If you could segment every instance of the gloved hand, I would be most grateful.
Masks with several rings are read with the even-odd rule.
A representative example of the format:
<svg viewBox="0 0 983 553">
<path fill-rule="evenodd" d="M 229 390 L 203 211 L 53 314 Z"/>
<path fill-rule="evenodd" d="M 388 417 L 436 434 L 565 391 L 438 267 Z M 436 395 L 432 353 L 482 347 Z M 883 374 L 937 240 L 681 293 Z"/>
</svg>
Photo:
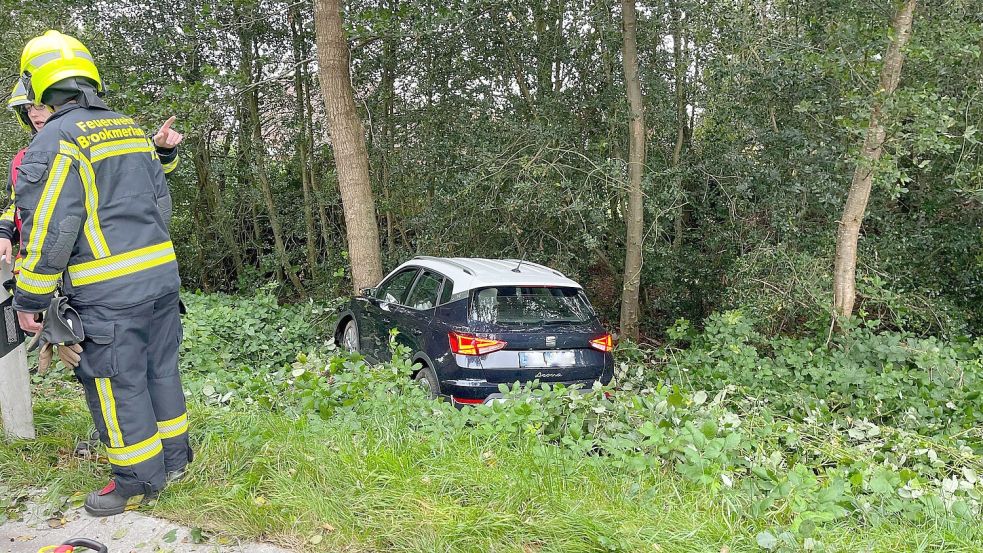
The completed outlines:
<svg viewBox="0 0 983 553">
<path fill-rule="evenodd" d="M 74 369 L 78 367 L 82 350 L 81 344 L 63 345 L 56 346 L 55 344 L 45 343 L 41 348 L 39 352 L 39 366 L 38 373 L 41 375 L 45 374 L 50 366 L 56 351 L 59 358 L 62 362 Z"/>
</svg>

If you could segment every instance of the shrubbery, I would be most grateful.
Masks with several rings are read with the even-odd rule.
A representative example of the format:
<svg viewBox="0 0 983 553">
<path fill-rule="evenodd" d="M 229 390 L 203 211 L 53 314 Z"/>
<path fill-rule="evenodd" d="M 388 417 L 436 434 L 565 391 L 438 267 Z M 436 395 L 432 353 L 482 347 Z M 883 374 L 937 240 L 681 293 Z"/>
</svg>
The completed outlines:
<svg viewBox="0 0 983 553">
<path fill-rule="evenodd" d="M 372 421 L 393 417 L 406 420 L 418 439 L 439 451 L 448 441 L 479 439 L 510 447 L 532 447 L 546 458 L 559 455 L 595 464 L 606 470 L 641 474 L 668 469 L 739 506 L 750 518 L 769 520 L 773 526 L 760 529 L 759 542 L 764 548 L 820 548 L 813 530 L 846 518 L 869 525 L 897 517 L 910 521 L 942 521 L 961 532 L 978 533 L 983 497 L 981 450 L 981 340 L 942 341 L 894 332 L 875 332 L 870 323 L 830 337 L 766 339 L 739 311 L 713 315 L 698 334 L 683 320 L 670 329 L 671 345 L 661 350 L 624 349 L 620 357 L 628 389 L 597 389 L 580 393 L 558 386 L 510 387 L 507 403 L 457 410 L 448 404 L 428 401 L 408 376 L 413 369 L 398 345 L 391 362 L 376 367 L 311 338 L 308 318 L 321 316 L 321 307 L 284 308 L 262 295 L 231 311 L 225 298 L 195 298 L 189 304 L 195 316 L 187 322 L 186 365 L 191 365 L 188 387 L 204 402 L 218 405 L 255 404 L 293 416 L 346 421 L 354 430 L 371 431 Z M 248 348 L 236 347 L 243 326 L 259 336 Z M 194 366 L 195 359 L 216 356 L 207 366 Z M 273 321 L 281 322 L 273 332 L 259 331 Z M 288 347 L 309 352 L 290 355 Z"/>
<path fill-rule="evenodd" d="M 877 331 L 880 321 L 855 322 L 842 333 L 823 333 L 810 336 L 767 338 L 755 330 L 755 322 L 736 310 L 710 316 L 702 332 L 695 332 L 687 320 L 680 320 L 669 330 L 670 346 L 642 358 L 659 369 L 649 369 L 640 377 L 642 381 L 666 379 L 689 389 L 717 390 L 736 385 L 747 402 L 759 401 L 797 421 L 845 419 L 860 419 L 934 437 L 959 436 L 983 452 L 983 339 L 964 337 L 944 341 L 934 337 L 922 338 L 906 332 Z"/>
<path fill-rule="evenodd" d="M 325 309 L 317 306 L 280 307 L 268 296 L 260 295 L 235 307 L 225 297 L 194 297 L 189 303 L 193 316 L 187 320 L 184 364 L 191 394 L 209 405 L 256 405 L 295 417 L 338 421 L 358 432 L 372 432 L 374 421 L 398 418 L 417 439 L 437 451 L 456 440 L 482 440 L 507 448 L 531 448 L 546 461 L 559 455 L 595 465 L 602 470 L 642 476 L 668 470 L 737 506 L 751 520 L 768 520 L 770 526 L 757 529 L 759 545 L 767 549 L 823 548 L 815 537 L 842 521 L 871 526 L 887 520 L 941 523 L 957 532 L 983 539 L 979 523 L 983 501 L 983 453 L 982 339 L 962 339 L 946 342 L 899 332 L 875 331 L 876 322 L 854 326 L 841 335 L 770 339 L 756 332 L 754 322 L 737 311 L 713 315 L 700 333 L 682 319 L 668 331 L 672 343 L 661 349 L 623 348 L 619 355 L 624 388 L 574 392 L 561 386 L 510 387 L 506 403 L 461 410 L 427 399 L 411 380 L 407 352 L 395 345 L 392 361 L 374 367 L 312 336 Z M 238 346 L 242 334 L 257 337 L 245 347 Z"/>
</svg>

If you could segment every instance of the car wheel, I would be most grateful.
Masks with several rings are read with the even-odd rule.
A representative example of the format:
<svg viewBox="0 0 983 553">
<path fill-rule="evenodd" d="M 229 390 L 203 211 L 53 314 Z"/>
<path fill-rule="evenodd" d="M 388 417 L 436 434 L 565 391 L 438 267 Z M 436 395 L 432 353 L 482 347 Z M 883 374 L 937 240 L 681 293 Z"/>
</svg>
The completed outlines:
<svg viewBox="0 0 983 553">
<path fill-rule="evenodd" d="M 424 366 L 416 375 L 415 379 L 428 395 L 431 400 L 437 399 L 439 395 L 439 384 L 436 376 L 434 372 L 430 367 Z"/>
<path fill-rule="evenodd" d="M 347 323 L 343 330 L 341 344 L 344 349 L 349 352 L 359 352 L 360 348 L 359 339 L 357 328 L 357 325 L 354 319 L 350 319 Z"/>
</svg>

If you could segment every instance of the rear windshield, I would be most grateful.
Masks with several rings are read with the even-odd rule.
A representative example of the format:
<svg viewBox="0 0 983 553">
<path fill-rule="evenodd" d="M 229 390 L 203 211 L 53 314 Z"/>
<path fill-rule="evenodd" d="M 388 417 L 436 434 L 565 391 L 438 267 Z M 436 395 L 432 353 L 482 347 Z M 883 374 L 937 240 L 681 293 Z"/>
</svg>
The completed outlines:
<svg viewBox="0 0 983 553">
<path fill-rule="evenodd" d="M 478 289 L 473 292 L 471 306 L 471 320 L 485 323 L 505 325 L 533 325 L 579 323 L 588 321 L 593 313 L 583 292 L 577 288 L 559 287 L 533 287 L 500 286 Z"/>
</svg>

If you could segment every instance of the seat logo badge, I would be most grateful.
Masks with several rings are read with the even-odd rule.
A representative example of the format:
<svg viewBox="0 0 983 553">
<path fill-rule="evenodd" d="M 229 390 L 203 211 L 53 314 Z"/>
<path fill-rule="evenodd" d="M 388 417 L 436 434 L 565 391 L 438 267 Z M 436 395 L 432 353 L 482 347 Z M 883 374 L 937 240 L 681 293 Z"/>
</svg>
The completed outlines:
<svg viewBox="0 0 983 553">
<path fill-rule="evenodd" d="M 556 336 L 547 336 L 545 339 L 545 343 L 547 347 L 555 347 L 556 345 Z"/>
</svg>

